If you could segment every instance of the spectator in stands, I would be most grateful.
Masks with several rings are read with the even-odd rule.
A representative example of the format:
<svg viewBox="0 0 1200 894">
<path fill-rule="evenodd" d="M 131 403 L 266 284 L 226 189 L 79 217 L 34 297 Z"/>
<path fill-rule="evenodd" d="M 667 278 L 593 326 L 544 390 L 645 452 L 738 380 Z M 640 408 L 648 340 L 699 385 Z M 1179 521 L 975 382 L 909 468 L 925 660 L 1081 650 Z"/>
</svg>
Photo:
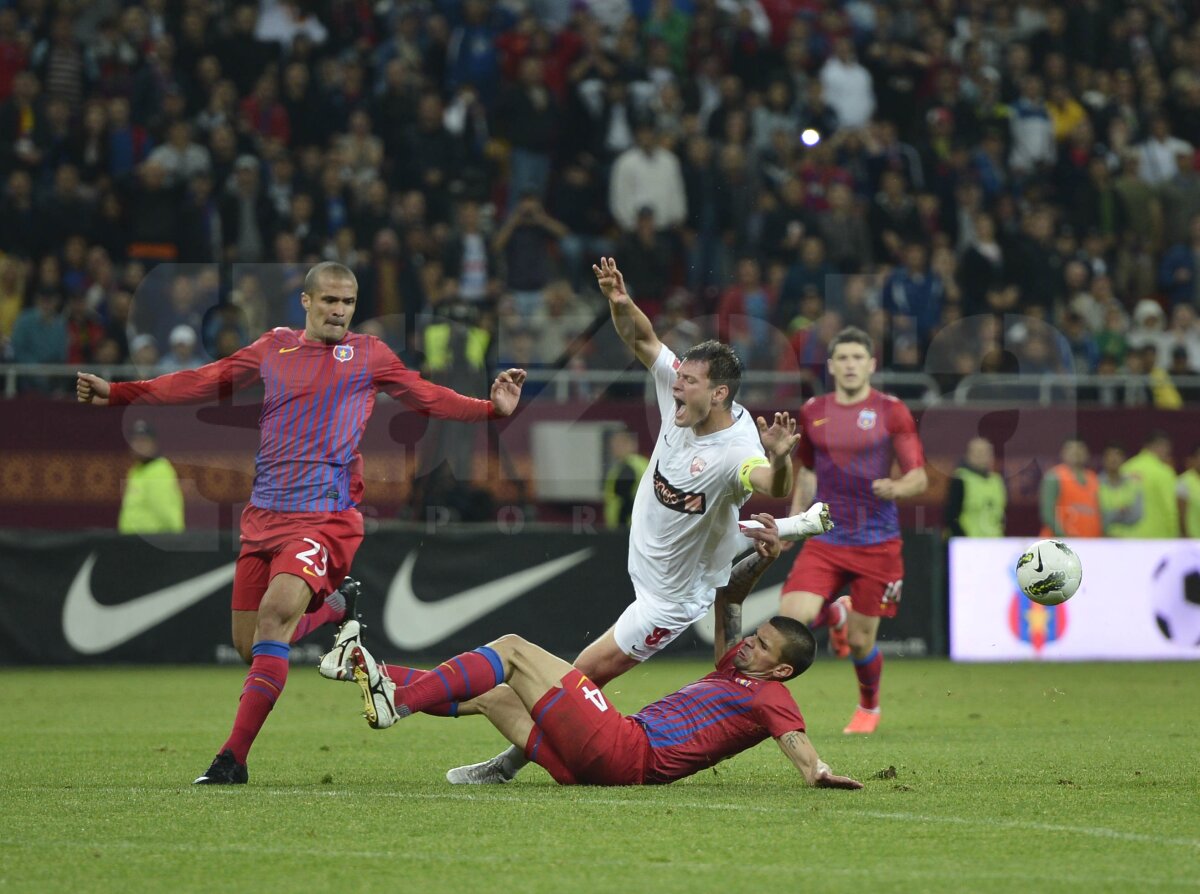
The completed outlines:
<svg viewBox="0 0 1200 894">
<path fill-rule="evenodd" d="M 518 82 L 501 95 L 496 120 L 503 128 L 501 135 L 507 137 L 511 145 L 509 188 L 511 211 L 520 196 L 531 193 L 544 200 L 550 172 L 551 155 L 559 126 L 560 113 L 555 99 L 545 84 L 545 73 L 543 60 L 530 54 L 520 62 Z"/>
<path fill-rule="evenodd" d="M 193 141 L 191 125 L 185 121 L 179 121 L 171 124 L 167 131 L 166 142 L 151 152 L 147 160 L 160 165 L 164 170 L 167 185 L 172 188 L 184 185 L 198 175 L 207 174 L 211 171 L 211 159 L 207 148 Z"/>
<path fill-rule="evenodd" d="M 222 236 L 226 260 L 241 263 L 255 263 L 266 259 L 275 234 L 276 219 L 273 206 L 260 185 L 260 163 L 254 156 L 242 155 L 237 160 L 233 177 L 221 199 L 220 210 Z"/>
<path fill-rule="evenodd" d="M 940 276 L 928 269 L 925 244 L 915 241 L 906 246 L 903 253 L 904 266 L 894 271 L 885 282 L 881 294 L 881 305 L 889 315 L 894 333 L 914 335 L 922 344 L 927 343 L 941 317 L 946 288 Z"/>
<path fill-rule="evenodd" d="M 1156 351 L 1156 365 L 1165 366 L 1170 362 L 1170 352 L 1173 341 L 1166 331 L 1166 316 L 1160 305 L 1151 299 L 1142 299 L 1135 308 L 1133 316 L 1134 325 L 1128 335 L 1128 342 L 1131 348 L 1139 349 L 1145 346 L 1153 346 Z"/>
<path fill-rule="evenodd" d="M 133 422 L 129 442 L 134 461 L 124 484 L 117 528 L 121 534 L 149 534 L 178 533 L 184 530 L 184 500 L 176 471 L 168 459 L 160 455 L 155 430 L 144 419 Z"/>
<path fill-rule="evenodd" d="M 660 310 L 672 283 L 672 269 L 674 265 L 674 256 L 672 243 L 669 237 L 660 231 L 653 207 L 645 206 L 639 210 L 634 231 L 621 236 L 616 245 L 616 254 L 620 259 L 628 289 L 640 307 L 647 308 L 646 313 L 653 314 Z"/>
<path fill-rule="evenodd" d="M 1043 174 L 1056 160 L 1056 148 L 1051 119 L 1044 100 L 1044 84 L 1041 78 L 1033 73 L 1022 77 L 1020 84 L 1020 97 L 1012 106 L 1010 138 L 1012 142 L 1009 163 L 1014 173 L 1024 178 Z"/>
<path fill-rule="evenodd" d="M 908 193 L 902 175 L 894 171 L 885 171 L 880 178 L 880 191 L 875 197 L 870 210 L 869 223 L 873 241 L 872 250 L 875 260 L 879 263 L 902 263 L 904 246 L 920 238 L 921 227 L 915 203 Z"/>
<path fill-rule="evenodd" d="M 513 292 L 517 310 L 523 317 L 530 318 L 540 307 L 543 290 L 554 274 L 553 257 L 558 242 L 567 232 L 566 227 L 547 213 L 536 193 L 530 192 L 523 197 L 494 238 L 494 250 L 504 259 L 506 268 L 506 286 Z"/>
<path fill-rule="evenodd" d="M 658 229 L 673 229 L 681 225 L 687 218 L 686 194 L 679 160 L 672 151 L 659 143 L 657 130 L 652 122 L 644 120 L 638 123 L 635 132 L 636 145 L 624 152 L 616 159 L 611 172 L 609 199 L 610 212 L 620 227 L 628 233 L 635 229 L 638 213 L 643 208 L 651 208 Z"/>
<path fill-rule="evenodd" d="M 835 110 L 840 128 L 854 128 L 866 126 L 874 113 L 876 106 L 872 77 L 869 71 L 858 61 L 853 43 L 849 37 L 839 37 L 834 41 L 833 52 L 820 70 L 820 80 L 825 98 Z"/>
<path fill-rule="evenodd" d="M 1124 450 L 1119 444 L 1109 443 L 1102 453 L 1102 466 L 1099 478 L 1099 496 L 1105 537 L 1132 537 L 1133 526 L 1142 518 L 1144 510 L 1144 496 L 1139 482 L 1121 469 L 1127 458 Z"/>
<path fill-rule="evenodd" d="M 171 329 L 168 339 L 169 351 L 160 362 L 160 371 L 165 372 L 173 372 L 181 370 L 194 369 L 202 365 L 205 361 L 197 355 L 197 338 L 196 331 L 190 326 L 186 324 L 180 324 Z"/>
<path fill-rule="evenodd" d="M 487 236 L 483 231 L 482 213 L 479 203 L 468 199 L 458 205 L 458 229 L 454 236 L 448 240 L 442 254 L 447 275 L 458 281 L 458 295 L 465 301 L 476 304 L 493 304 L 499 293 L 499 279 L 498 260 Z"/>
<path fill-rule="evenodd" d="M 1158 273 L 1159 285 L 1168 298 L 1172 307 L 1200 302 L 1200 232 L 1200 214 L 1196 214 L 1189 221 L 1186 240 L 1171 246 L 1162 258 Z M 1169 194 L 1170 190 L 1164 190 L 1164 196 Z"/>
<path fill-rule="evenodd" d="M 608 256 L 613 253 L 614 244 L 610 236 L 612 221 L 608 211 L 606 195 L 601 183 L 601 174 L 593 157 L 583 152 L 571 160 L 563 168 L 561 179 L 553 193 L 551 205 L 553 216 L 564 224 L 568 231 L 560 240 L 564 271 L 574 289 L 579 290 L 594 258 Z"/>
<path fill-rule="evenodd" d="M 1099 500 L 1099 483 L 1096 473 L 1088 468 L 1089 450 L 1084 440 L 1075 437 L 1066 439 L 1061 449 L 1060 463 L 1047 471 L 1042 480 L 1039 499 L 1043 537 L 1099 537 L 1104 535 Z"/>
<path fill-rule="evenodd" d="M 1158 186 L 1170 182 L 1178 173 L 1179 156 L 1190 157 L 1193 152 L 1193 147 L 1185 141 L 1173 136 L 1170 131 L 1170 122 L 1165 114 L 1157 114 L 1151 120 L 1148 134 L 1145 140 L 1138 148 L 1141 179 L 1151 186 Z"/>
<path fill-rule="evenodd" d="M 977 436 L 968 442 L 962 462 L 949 480 L 944 515 L 947 531 L 952 536 L 983 537 L 1004 537 L 1007 494 L 1005 481 L 994 469 L 994 448 L 989 440 Z"/>
<path fill-rule="evenodd" d="M 1161 430 L 1154 430 L 1147 435 L 1139 453 L 1125 462 L 1119 470 L 1137 481 L 1143 494 L 1145 511 L 1129 532 L 1130 537 L 1145 539 L 1160 538 L 1176 538 L 1180 536 L 1180 517 L 1177 496 L 1177 477 L 1173 463 L 1171 437 Z"/>
<path fill-rule="evenodd" d="M 861 209 L 850 186 L 846 183 L 834 182 L 829 189 L 829 208 L 818 215 L 817 229 L 826 246 L 829 262 L 843 274 L 850 274 L 871 268 L 873 259 L 871 234 Z"/>
</svg>

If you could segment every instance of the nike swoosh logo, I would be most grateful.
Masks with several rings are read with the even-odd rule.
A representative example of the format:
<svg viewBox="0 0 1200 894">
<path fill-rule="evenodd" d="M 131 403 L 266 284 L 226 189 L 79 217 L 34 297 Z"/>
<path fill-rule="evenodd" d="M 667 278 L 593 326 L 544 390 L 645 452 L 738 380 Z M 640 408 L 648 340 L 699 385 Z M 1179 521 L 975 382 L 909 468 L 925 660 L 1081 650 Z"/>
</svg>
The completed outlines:
<svg viewBox="0 0 1200 894">
<path fill-rule="evenodd" d="M 741 636 L 747 631 L 755 630 L 761 624 L 779 613 L 779 605 L 783 584 L 777 584 L 750 593 L 743 603 Z M 693 631 L 701 641 L 710 645 L 714 643 L 715 620 L 715 610 L 711 607 L 705 616 L 693 624 Z"/>
<path fill-rule="evenodd" d="M 287 348 L 280 348 L 278 352 L 282 354 L 292 352 L 298 350 L 300 346 L 298 345 L 293 347 Z"/>
<path fill-rule="evenodd" d="M 193 578 L 115 605 L 102 605 L 96 600 L 91 588 L 91 574 L 98 555 L 93 552 L 85 561 L 75 576 L 64 602 L 62 626 L 66 642 L 80 654 L 95 655 L 117 647 L 198 602 L 233 580 L 236 563 L 232 563 Z"/>
<path fill-rule="evenodd" d="M 1040 573 L 1043 569 L 1043 562 L 1040 553 L 1040 548 L 1037 553 L 1037 558 L 1038 562 L 1035 572 Z"/>
<path fill-rule="evenodd" d="M 412 585 L 412 575 L 417 557 L 416 550 L 408 554 L 389 587 L 383 617 L 384 631 L 395 645 L 404 650 L 418 650 L 440 642 L 482 617 L 583 562 L 594 553 L 591 547 L 567 555 L 477 586 L 433 602 L 425 602 L 418 599 Z"/>
<path fill-rule="evenodd" d="M 824 425 L 828 421 L 828 417 L 815 420 L 812 423 L 814 427 Z"/>
</svg>

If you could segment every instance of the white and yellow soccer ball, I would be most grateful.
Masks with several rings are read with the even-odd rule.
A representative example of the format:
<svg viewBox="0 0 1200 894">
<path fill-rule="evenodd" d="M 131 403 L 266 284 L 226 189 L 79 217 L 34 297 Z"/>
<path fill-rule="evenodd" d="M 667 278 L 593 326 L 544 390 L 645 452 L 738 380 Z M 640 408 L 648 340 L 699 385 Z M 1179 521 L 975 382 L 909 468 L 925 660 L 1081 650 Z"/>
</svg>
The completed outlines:
<svg viewBox="0 0 1200 894">
<path fill-rule="evenodd" d="M 1073 597 L 1082 582 L 1082 567 L 1079 557 L 1061 540 L 1047 539 L 1034 542 L 1018 559 L 1016 570 L 1018 584 L 1029 600 L 1048 606 L 1060 604 Z"/>
</svg>

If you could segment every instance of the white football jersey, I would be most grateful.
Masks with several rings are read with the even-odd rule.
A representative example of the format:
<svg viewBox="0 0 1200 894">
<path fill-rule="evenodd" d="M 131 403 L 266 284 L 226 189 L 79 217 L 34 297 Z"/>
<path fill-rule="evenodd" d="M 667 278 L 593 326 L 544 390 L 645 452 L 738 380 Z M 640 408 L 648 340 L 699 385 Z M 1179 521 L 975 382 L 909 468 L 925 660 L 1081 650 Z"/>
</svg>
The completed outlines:
<svg viewBox="0 0 1200 894">
<path fill-rule="evenodd" d="M 747 462 L 757 465 L 767 461 L 752 414 L 735 402 L 732 409 L 734 423 L 727 429 L 699 438 L 692 429 L 674 425 L 675 403 L 672 393 L 678 362 L 676 355 L 664 345 L 652 368 L 661 418 L 659 435 L 646 473 L 642 476 L 632 509 L 628 565 L 629 574 L 638 594 L 674 602 L 712 601 L 715 589 L 728 583 L 733 558 L 748 545 L 737 528 L 738 511 L 752 493 L 743 483 L 741 470 Z"/>
</svg>

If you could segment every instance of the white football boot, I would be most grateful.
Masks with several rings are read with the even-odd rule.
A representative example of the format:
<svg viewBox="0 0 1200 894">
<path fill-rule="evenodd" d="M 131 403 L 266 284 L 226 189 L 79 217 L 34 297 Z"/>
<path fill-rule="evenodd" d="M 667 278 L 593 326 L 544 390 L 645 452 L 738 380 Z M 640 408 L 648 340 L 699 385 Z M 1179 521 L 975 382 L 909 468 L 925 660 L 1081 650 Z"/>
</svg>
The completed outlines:
<svg viewBox="0 0 1200 894">
<path fill-rule="evenodd" d="M 829 505 L 823 502 L 817 502 L 804 512 L 797 515 L 775 519 L 781 541 L 799 541 L 831 531 L 835 526 L 830 516 Z M 739 520 L 739 529 L 743 531 L 760 528 L 761 524 L 753 520 Z"/>
<path fill-rule="evenodd" d="M 318 670 L 322 676 L 332 680 L 349 682 L 354 680 L 354 668 L 351 658 L 353 647 L 360 645 L 361 626 L 359 620 L 351 619 L 344 622 L 338 630 L 332 650 L 321 657 Z"/>
<path fill-rule="evenodd" d="M 352 673 L 362 692 L 364 703 L 364 715 L 372 729 L 386 729 L 407 713 L 406 709 L 398 711 L 395 701 L 396 683 L 386 674 L 385 665 L 378 664 L 361 643 L 357 643 L 350 649 L 350 658 L 353 668 Z"/>
</svg>

